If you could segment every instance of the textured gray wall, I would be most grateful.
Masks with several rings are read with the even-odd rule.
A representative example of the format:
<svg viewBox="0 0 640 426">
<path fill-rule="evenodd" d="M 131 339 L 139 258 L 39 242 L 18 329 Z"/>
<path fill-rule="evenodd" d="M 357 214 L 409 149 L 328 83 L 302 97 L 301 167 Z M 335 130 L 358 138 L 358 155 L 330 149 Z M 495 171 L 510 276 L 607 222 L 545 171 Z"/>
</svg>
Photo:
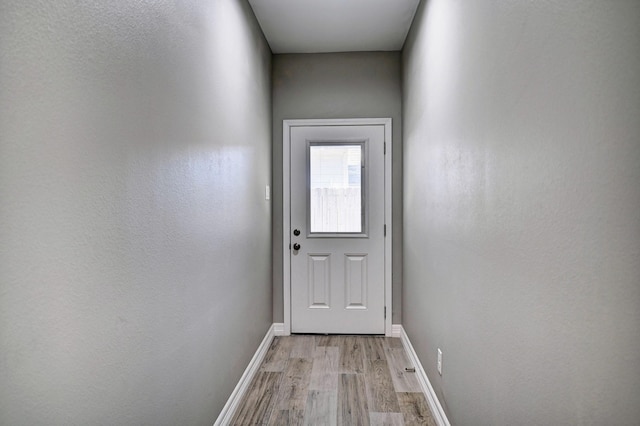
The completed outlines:
<svg viewBox="0 0 640 426">
<path fill-rule="evenodd" d="M 453 425 L 637 425 L 640 418 L 640 65 L 640 2 L 622 0 L 557 2 L 430 0 L 421 6 L 404 50 L 404 113 L 405 206 L 403 317 L 408 334 Z M 436 373 L 436 348 L 443 349 L 443 376 Z"/>
<path fill-rule="evenodd" d="M 264 185 L 269 183 L 271 142 L 270 52 L 246 2 L 231 0 L 199 1 L 37 1 L 3 0 L 0 4 L 0 402 L 0 425 L 212 425 L 271 323 L 270 204 L 264 200 Z"/>
<path fill-rule="evenodd" d="M 306 54 L 292 54 L 274 55 L 273 60 L 273 234 L 273 313 L 275 322 L 282 322 L 284 317 L 283 311 L 282 208 L 282 120 L 287 119 L 352 118 L 368 118 L 391 117 L 393 129 L 393 225 L 394 229 L 393 248 L 393 323 L 401 323 L 402 249 L 402 155 L 401 124 L 401 58 L 399 52 L 370 52 L 362 53 Z"/>
</svg>

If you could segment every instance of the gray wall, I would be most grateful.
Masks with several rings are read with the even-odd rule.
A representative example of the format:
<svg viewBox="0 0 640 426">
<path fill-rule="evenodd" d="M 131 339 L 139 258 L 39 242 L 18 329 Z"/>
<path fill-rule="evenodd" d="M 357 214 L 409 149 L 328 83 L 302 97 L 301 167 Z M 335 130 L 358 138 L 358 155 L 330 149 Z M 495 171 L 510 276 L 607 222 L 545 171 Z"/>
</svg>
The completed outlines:
<svg viewBox="0 0 640 426">
<path fill-rule="evenodd" d="M 99 424 L 212 425 L 272 321 L 270 239 L 271 207 L 264 199 L 264 185 L 270 182 L 271 123 L 270 52 L 246 2 L 231 0 L 197 1 L 39 1 L 5 0 L 0 3 L 0 384 L 0 425 L 94 425 Z"/>
<path fill-rule="evenodd" d="M 282 200 L 282 120 L 287 119 L 353 118 L 368 118 L 391 117 L 393 129 L 393 168 L 392 172 L 393 196 L 393 294 L 392 319 L 394 323 L 401 323 L 402 249 L 402 156 L 401 125 L 401 58 L 399 52 L 360 52 L 356 53 L 312 54 L 290 54 L 274 55 L 273 60 L 273 244 L 273 313 L 275 322 L 283 322 Z"/>
<path fill-rule="evenodd" d="M 640 112 L 640 2 L 622 0 L 557 2 L 430 0 L 421 6 L 404 50 L 404 118 L 405 210 L 403 313 L 404 326 L 453 425 L 551 424 L 556 425 L 637 425 L 640 414 Z M 443 349 L 443 376 L 436 372 L 436 348 Z"/>
</svg>

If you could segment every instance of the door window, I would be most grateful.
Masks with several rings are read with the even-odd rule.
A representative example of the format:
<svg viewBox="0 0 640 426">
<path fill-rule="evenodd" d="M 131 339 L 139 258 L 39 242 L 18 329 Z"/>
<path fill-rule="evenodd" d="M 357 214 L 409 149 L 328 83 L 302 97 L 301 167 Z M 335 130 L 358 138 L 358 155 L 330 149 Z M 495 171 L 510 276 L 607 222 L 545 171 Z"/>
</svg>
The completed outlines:
<svg viewBox="0 0 640 426">
<path fill-rule="evenodd" d="M 365 142 L 308 142 L 308 212 L 309 236 L 331 236 L 338 233 L 341 238 L 351 233 L 355 236 L 363 236 L 366 228 L 365 187 Z"/>
</svg>

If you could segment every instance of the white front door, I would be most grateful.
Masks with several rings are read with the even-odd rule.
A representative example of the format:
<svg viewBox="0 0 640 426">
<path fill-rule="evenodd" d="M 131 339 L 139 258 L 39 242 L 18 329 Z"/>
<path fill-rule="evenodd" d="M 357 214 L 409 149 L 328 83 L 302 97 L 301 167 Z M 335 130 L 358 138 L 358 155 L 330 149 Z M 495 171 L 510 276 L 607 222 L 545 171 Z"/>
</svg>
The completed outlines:
<svg viewBox="0 0 640 426">
<path fill-rule="evenodd" d="M 298 333 L 385 334 L 385 129 L 384 125 L 310 125 L 290 128 L 290 230 L 291 306 L 291 332 Z"/>
</svg>

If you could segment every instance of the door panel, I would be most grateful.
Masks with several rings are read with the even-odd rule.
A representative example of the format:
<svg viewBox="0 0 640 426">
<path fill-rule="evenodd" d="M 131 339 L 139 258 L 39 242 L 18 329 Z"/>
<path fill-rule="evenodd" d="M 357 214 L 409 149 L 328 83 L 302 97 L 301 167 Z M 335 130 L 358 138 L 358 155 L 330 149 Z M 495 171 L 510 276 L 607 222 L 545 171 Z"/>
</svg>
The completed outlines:
<svg viewBox="0 0 640 426">
<path fill-rule="evenodd" d="M 384 320 L 384 125 L 368 125 L 364 126 L 301 126 L 291 128 L 290 151 L 290 210 L 291 324 L 291 331 L 297 333 L 341 333 L 384 334 Z"/>
<path fill-rule="evenodd" d="M 347 254 L 345 257 L 345 309 L 367 309 L 367 293 L 368 285 L 367 274 L 368 270 L 367 259 L 367 255 L 351 255 Z"/>
<path fill-rule="evenodd" d="M 330 308 L 331 294 L 331 280 L 330 255 L 316 255 L 308 255 L 308 284 L 309 308 L 313 309 L 324 308 Z"/>
</svg>

